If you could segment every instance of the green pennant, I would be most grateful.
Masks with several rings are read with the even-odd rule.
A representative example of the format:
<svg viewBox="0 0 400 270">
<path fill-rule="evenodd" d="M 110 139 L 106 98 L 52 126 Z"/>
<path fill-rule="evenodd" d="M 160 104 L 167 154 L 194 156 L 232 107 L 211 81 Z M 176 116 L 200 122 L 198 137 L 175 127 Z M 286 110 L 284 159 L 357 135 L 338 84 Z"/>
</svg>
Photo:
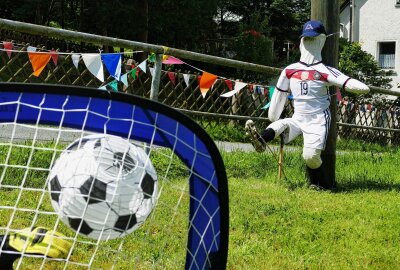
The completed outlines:
<svg viewBox="0 0 400 270">
<path fill-rule="evenodd" d="M 271 86 L 269 86 L 269 97 L 271 101 L 275 88 L 276 87 Z"/>
<path fill-rule="evenodd" d="M 150 62 L 154 63 L 155 61 L 155 55 L 156 57 L 155 53 L 151 53 L 149 57 L 148 58 L 149 62 Z"/>
<path fill-rule="evenodd" d="M 131 75 L 133 79 L 136 79 L 136 72 L 137 68 L 136 67 L 134 68 L 130 71 L 130 75 Z"/>
<path fill-rule="evenodd" d="M 112 81 L 109 83 L 107 84 L 114 90 L 112 91 L 118 92 L 118 82 L 119 81 L 115 80 L 113 81 Z"/>
</svg>

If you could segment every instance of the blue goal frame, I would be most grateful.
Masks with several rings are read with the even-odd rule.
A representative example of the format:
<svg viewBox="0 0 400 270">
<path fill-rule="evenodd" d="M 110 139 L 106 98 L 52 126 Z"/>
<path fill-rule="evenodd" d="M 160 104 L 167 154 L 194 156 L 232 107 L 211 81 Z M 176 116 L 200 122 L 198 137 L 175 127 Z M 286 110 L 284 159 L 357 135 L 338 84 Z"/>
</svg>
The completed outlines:
<svg viewBox="0 0 400 270">
<path fill-rule="evenodd" d="M 116 135 L 127 138 L 170 148 L 192 172 L 189 178 L 190 197 L 188 239 L 185 269 L 225 269 L 227 261 L 229 226 L 229 207 L 227 178 L 223 161 L 219 151 L 214 142 L 206 132 L 195 122 L 187 116 L 170 107 L 154 101 L 137 96 L 100 90 L 93 88 L 45 84 L 0 83 L 0 123 L 8 122 L 50 125 L 59 125 L 61 121 L 64 127 Z M 134 121 L 125 121 L 120 119 L 130 119 Z"/>
</svg>

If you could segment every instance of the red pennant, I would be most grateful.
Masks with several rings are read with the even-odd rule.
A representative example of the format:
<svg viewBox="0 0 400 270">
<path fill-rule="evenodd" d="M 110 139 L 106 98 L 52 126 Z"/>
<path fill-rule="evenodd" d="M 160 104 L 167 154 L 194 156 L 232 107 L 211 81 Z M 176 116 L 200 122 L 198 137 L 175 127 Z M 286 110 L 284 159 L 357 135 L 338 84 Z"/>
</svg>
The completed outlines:
<svg viewBox="0 0 400 270">
<path fill-rule="evenodd" d="M 342 99 L 342 95 L 339 87 L 336 88 L 337 101 L 341 101 Z"/>
<path fill-rule="evenodd" d="M 173 72 L 168 72 L 168 76 L 173 85 L 175 86 L 175 73 Z"/>
<path fill-rule="evenodd" d="M 197 77 L 198 83 L 200 86 L 201 77 L 203 76 L 199 75 Z"/>
<path fill-rule="evenodd" d="M 252 84 L 248 84 L 249 90 L 251 93 L 253 90 L 253 85 Z"/>
<path fill-rule="evenodd" d="M 12 42 L 3 42 L 3 46 L 6 51 L 9 58 L 10 59 L 11 57 L 13 46 Z"/>
<path fill-rule="evenodd" d="M 58 54 L 56 51 L 52 50 L 51 49 L 50 54 L 54 64 L 57 66 L 58 60 L 59 55 Z"/>
<path fill-rule="evenodd" d="M 234 89 L 233 88 L 233 84 L 231 80 L 225 80 L 225 82 L 227 86 L 229 89 L 230 90 Z"/>
<path fill-rule="evenodd" d="M 38 77 L 45 67 L 50 60 L 51 59 L 51 55 L 48 53 L 42 53 L 30 52 L 32 53 L 28 53 L 29 59 L 32 65 L 34 71 L 33 74 L 34 76 Z"/>
</svg>

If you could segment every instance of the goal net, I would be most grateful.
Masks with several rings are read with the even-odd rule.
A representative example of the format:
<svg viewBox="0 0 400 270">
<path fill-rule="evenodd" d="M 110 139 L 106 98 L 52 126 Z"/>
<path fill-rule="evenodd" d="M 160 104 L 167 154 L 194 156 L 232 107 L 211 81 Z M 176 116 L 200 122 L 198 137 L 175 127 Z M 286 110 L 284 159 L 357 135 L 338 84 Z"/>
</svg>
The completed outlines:
<svg viewBox="0 0 400 270">
<path fill-rule="evenodd" d="M 157 102 L 134 96 L 80 87 L 32 84 L 0 83 L 0 269 L 85 269 L 225 269 L 227 260 L 229 219 L 227 178 L 222 158 L 215 144 L 203 129 L 188 117 L 169 107 Z M 102 165 L 93 169 L 77 150 L 85 148 L 93 152 L 99 144 L 108 144 L 98 140 L 90 145 L 90 138 L 108 138 L 107 136 L 117 137 L 147 156 L 142 165 L 137 162 L 121 166 L 118 176 L 126 168 L 141 167 L 145 173 L 141 174 L 140 179 L 148 178 L 151 182 L 140 182 L 142 198 L 153 199 L 149 216 L 139 213 L 144 201 L 137 206 L 135 212 L 124 213 L 114 207 L 115 203 L 126 210 L 132 208 L 133 202 L 127 198 L 132 194 L 129 188 L 114 189 L 110 200 L 109 195 L 114 180 L 101 181 L 98 170 Z M 100 155 L 105 151 L 111 151 L 110 161 L 116 167 L 120 161 L 127 163 L 129 152 L 124 150 L 119 156 L 113 149 L 101 146 Z M 61 205 L 61 197 L 72 208 L 82 208 L 83 214 L 70 215 Z M 78 179 L 80 176 L 85 183 L 77 181 L 65 182 L 65 179 Z M 152 164 L 154 172 L 147 172 L 148 164 Z M 78 199 L 72 189 L 82 193 Z M 83 205 L 82 200 L 88 203 Z"/>
</svg>

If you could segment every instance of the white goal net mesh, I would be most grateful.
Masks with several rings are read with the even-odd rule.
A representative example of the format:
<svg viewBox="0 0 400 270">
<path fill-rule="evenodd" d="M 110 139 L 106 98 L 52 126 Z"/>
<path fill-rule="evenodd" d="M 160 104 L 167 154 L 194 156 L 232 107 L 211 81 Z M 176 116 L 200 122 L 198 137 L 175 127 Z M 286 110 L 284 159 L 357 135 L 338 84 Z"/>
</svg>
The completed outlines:
<svg viewBox="0 0 400 270">
<path fill-rule="evenodd" d="M 0 269 L 27 269 L 215 269 L 224 267 L 226 260 L 227 238 L 227 201 L 226 178 L 224 169 L 214 145 L 209 146 L 197 133 L 185 124 L 186 118 L 178 119 L 164 106 L 159 110 L 150 106 L 144 106 L 138 104 L 110 97 L 92 97 L 93 91 L 84 95 L 26 92 L 23 85 L 19 92 L 0 85 L 0 156 Z M 104 140 L 109 137 L 119 137 L 128 149 L 121 149 L 124 145 Z M 115 170 L 114 174 L 101 174 L 102 167 Z M 119 183 L 132 180 L 139 188 Z M 149 215 L 142 213 L 147 209 L 152 210 Z M 151 163 L 156 173 L 147 168 Z"/>
</svg>

